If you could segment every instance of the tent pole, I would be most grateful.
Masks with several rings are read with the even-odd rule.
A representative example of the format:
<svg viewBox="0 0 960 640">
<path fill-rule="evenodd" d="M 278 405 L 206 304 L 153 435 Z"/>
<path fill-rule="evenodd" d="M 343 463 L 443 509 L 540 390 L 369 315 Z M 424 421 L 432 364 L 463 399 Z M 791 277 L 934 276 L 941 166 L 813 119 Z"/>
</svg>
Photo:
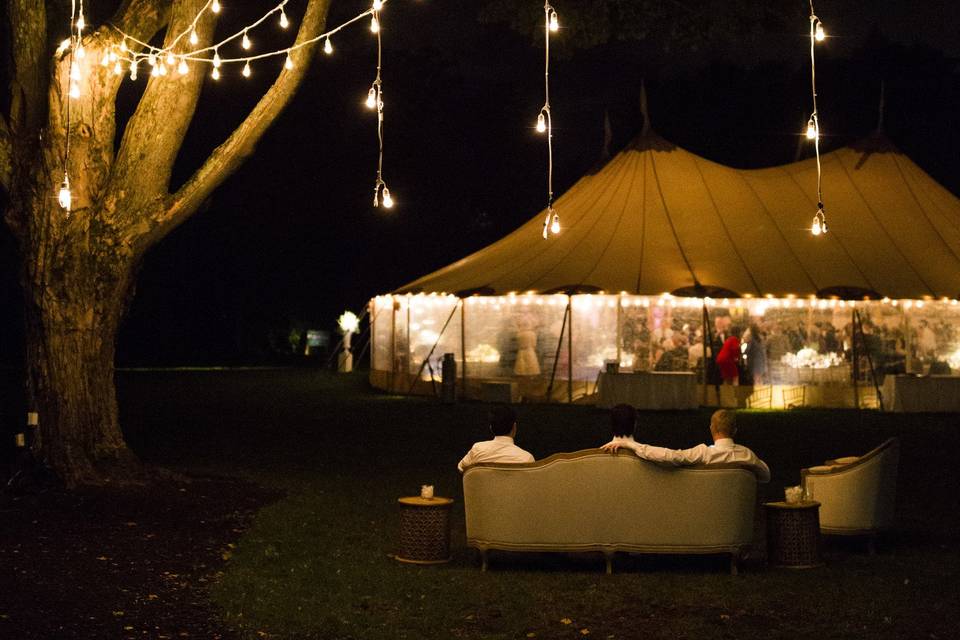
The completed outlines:
<svg viewBox="0 0 960 640">
<path fill-rule="evenodd" d="M 569 317 L 567 338 L 568 356 L 568 403 L 573 403 L 573 371 L 572 362 L 573 358 L 572 339 L 572 295 L 568 294 L 568 313 Z"/>
<path fill-rule="evenodd" d="M 461 391 L 461 397 L 466 397 L 466 355 L 465 348 L 466 344 L 465 335 L 466 330 L 465 321 L 465 299 L 460 299 L 461 304 L 460 308 L 461 312 Z"/>
<path fill-rule="evenodd" d="M 390 295 L 391 313 L 391 353 L 390 388 L 391 392 L 396 392 L 395 384 L 396 380 L 397 357 L 396 342 L 396 317 L 399 305 L 394 295 Z"/>
<path fill-rule="evenodd" d="M 436 384 L 434 378 L 434 373 L 432 368 L 429 364 L 429 360 L 432 356 L 450 322 L 457 310 L 457 306 L 462 304 L 462 299 L 458 299 L 458 303 L 454 307 L 443 326 L 435 342 L 426 357 L 421 364 L 416 375 L 413 380 L 407 394 L 412 392 L 425 367 L 429 367 L 431 374 L 431 381 L 436 396 Z"/>
<path fill-rule="evenodd" d="M 703 347 L 702 352 L 702 377 L 703 385 L 702 402 L 703 406 L 707 406 L 708 385 L 708 368 L 707 364 L 708 358 L 712 352 L 712 338 L 709 328 L 709 313 L 706 304 L 705 297 L 702 301 L 702 312 L 701 316 L 702 328 L 702 334 L 701 338 Z"/>
<path fill-rule="evenodd" d="M 622 301 L 623 293 L 617 295 L 617 314 L 616 337 L 616 354 L 618 366 L 619 367 L 622 355 L 621 353 L 622 335 Z"/>
<path fill-rule="evenodd" d="M 561 328 L 561 332 L 559 337 L 550 379 L 547 389 L 546 398 L 549 403 L 552 397 L 552 390 L 554 385 L 557 368 L 559 362 L 559 358 L 562 348 L 563 342 L 563 338 L 566 332 L 567 320 L 570 310 L 569 301 L 564 313 Z"/>
</svg>

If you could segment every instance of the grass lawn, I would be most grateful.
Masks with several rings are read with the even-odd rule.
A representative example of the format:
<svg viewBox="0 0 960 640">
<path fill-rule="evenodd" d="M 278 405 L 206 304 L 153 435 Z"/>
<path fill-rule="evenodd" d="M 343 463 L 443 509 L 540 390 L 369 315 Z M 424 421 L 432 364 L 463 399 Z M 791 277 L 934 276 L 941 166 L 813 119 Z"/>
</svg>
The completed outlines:
<svg viewBox="0 0 960 640">
<path fill-rule="evenodd" d="M 605 576 L 601 556 L 494 554 L 490 571 L 481 574 L 473 552 L 466 548 L 460 478 L 454 465 L 473 442 L 487 437 L 484 404 L 441 405 L 429 399 L 391 397 L 371 391 L 362 376 L 340 376 L 305 370 L 220 372 L 128 372 L 120 378 L 121 413 L 129 441 L 146 460 L 195 474 L 238 475 L 284 492 L 285 497 L 261 510 L 237 545 L 211 595 L 232 624 L 250 638 L 669 638 L 682 637 L 847 638 L 955 638 L 960 600 L 958 546 L 960 485 L 955 464 L 960 442 L 958 416 L 908 416 L 846 411 L 741 412 L 739 437 L 769 463 L 774 479 L 760 490 L 768 498 L 782 497 L 782 486 L 799 483 L 799 469 L 835 456 L 862 453 L 892 434 L 902 437 L 897 530 L 881 542 L 879 556 L 868 557 L 863 546 L 842 541 L 826 545 L 826 567 L 807 571 L 769 570 L 759 562 L 747 563 L 739 576 L 729 576 L 723 557 L 642 556 L 619 559 L 613 576 Z M 438 495 L 454 496 L 451 564 L 426 567 L 403 565 L 392 559 L 397 537 L 397 496 L 415 494 L 422 483 L 434 483 Z M 594 446 L 607 440 L 606 413 L 588 406 L 520 406 L 519 444 L 538 457 Z M 642 439 L 672 446 L 690 446 L 707 438 L 708 411 L 643 414 Z"/>
</svg>

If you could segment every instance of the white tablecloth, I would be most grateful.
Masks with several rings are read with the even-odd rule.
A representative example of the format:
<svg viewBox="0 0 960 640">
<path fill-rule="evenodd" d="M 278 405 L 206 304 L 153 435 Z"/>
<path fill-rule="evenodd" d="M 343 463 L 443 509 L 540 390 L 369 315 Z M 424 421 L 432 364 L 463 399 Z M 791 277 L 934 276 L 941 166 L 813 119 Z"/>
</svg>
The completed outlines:
<svg viewBox="0 0 960 640">
<path fill-rule="evenodd" d="M 607 408 L 623 403 L 642 409 L 666 410 L 671 409 L 692 409 L 698 407 L 696 376 L 691 372 L 648 372 L 644 373 L 620 373 L 614 374 L 600 373 L 598 406 Z"/>
<path fill-rule="evenodd" d="M 888 411 L 901 412 L 960 412 L 960 376 L 925 376 L 887 375 L 882 386 L 884 410 Z"/>
</svg>

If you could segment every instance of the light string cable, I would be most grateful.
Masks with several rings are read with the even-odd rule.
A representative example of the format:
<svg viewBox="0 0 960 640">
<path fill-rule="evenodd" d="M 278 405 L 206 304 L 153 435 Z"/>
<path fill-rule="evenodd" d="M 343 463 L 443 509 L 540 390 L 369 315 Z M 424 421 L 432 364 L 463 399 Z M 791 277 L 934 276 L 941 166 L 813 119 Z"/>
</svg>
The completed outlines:
<svg viewBox="0 0 960 640">
<path fill-rule="evenodd" d="M 559 25 L 557 13 L 547 0 L 544 5 L 545 23 L 545 101 L 538 116 L 536 128 L 538 132 L 547 134 L 548 150 L 548 173 L 547 177 L 548 205 L 542 231 L 543 238 L 547 239 L 551 233 L 558 234 L 561 230 L 559 215 L 553 208 L 553 158 L 552 135 L 552 117 L 549 96 L 550 31 L 558 31 Z"/>
<path fill-rule="evenodd" d="M 382 96 L 382 79 L 381 75 L 382 61 L 382 44 L 380 18 L 380 14 L 383 4 L 380 0 L 374 0 L 371 10 L 372 14 L 370 28 L 377 38 L 377 57 L 376 76 L 367 95 L 366 106 L 377 111 L 378 161 L 374 192 L 373 207 L 380 207 L 381 197 L 384 208 L 389 209 L 393 207 L 394 203 L 388 187 L 383 179 L 384 120 L 384 104 Z"/>
<path fill-rule="evenodd" d="M 815 13 L 813 4 L 813 0 L 810 0 L 810 31 L 809 36 L 810 42 L 812 104 L 812 113 L 807 126 L 806 137 L 813 140 L 816 160 L 817 174 L 817 185 L 818 209 L 813 219 L 811 230 L 812 235 L 816 236 L 827 233 L 828 229 L 825 215 L 822 190 L 822 170 L 819 146 L 820 136 L 819 116 L 817 105 L 816 75 L 815 62 L 815 45 L 818 41 L 822 42 L 826 36 L 822 23 Z"/>
<path fill-rule="evenodd" d="M 68 57 L 68 96 L 66 101 L 65 118 L 65 135 L 63 159 L 63 178 L 57 193 L 58 203 L 65 212 L 65 216 L 69 217 L 72 207 L 72 194 L 69 176 L 69 168 L 70 146 L 72 130 L 71 103 L 74 99 L 79 97 L 79 68 L 74 57 L 82 59 L 84 55 L 81 42 L 82 32 L 85 25 L 83 14 L 83 2 L 80 0 L 79 11 L 79 19 L 77 15 L 78 11 L 76 0 L 71 0 L 71 13 L 69 27 L 70 38 L 68 42 L 70 49 Z"/>
</svg>

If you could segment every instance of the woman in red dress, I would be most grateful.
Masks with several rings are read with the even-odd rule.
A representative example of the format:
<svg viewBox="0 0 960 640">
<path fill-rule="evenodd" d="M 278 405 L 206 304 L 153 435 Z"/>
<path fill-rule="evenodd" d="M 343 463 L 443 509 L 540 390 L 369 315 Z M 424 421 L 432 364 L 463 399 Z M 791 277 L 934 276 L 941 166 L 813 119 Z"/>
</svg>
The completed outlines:
<svg viewBox="0 0 960 640">
<path fill-rule="evenodd" d="M 740 327 L 735 326 L 730 329 L 730 335 L 725 341 L 716 357 L 716 363 L 724 384 L 737 384 L 739 377 L 738 363 L 741 355 L 740 342 L 739 338 L 741 331 Z"/>
</svg>

